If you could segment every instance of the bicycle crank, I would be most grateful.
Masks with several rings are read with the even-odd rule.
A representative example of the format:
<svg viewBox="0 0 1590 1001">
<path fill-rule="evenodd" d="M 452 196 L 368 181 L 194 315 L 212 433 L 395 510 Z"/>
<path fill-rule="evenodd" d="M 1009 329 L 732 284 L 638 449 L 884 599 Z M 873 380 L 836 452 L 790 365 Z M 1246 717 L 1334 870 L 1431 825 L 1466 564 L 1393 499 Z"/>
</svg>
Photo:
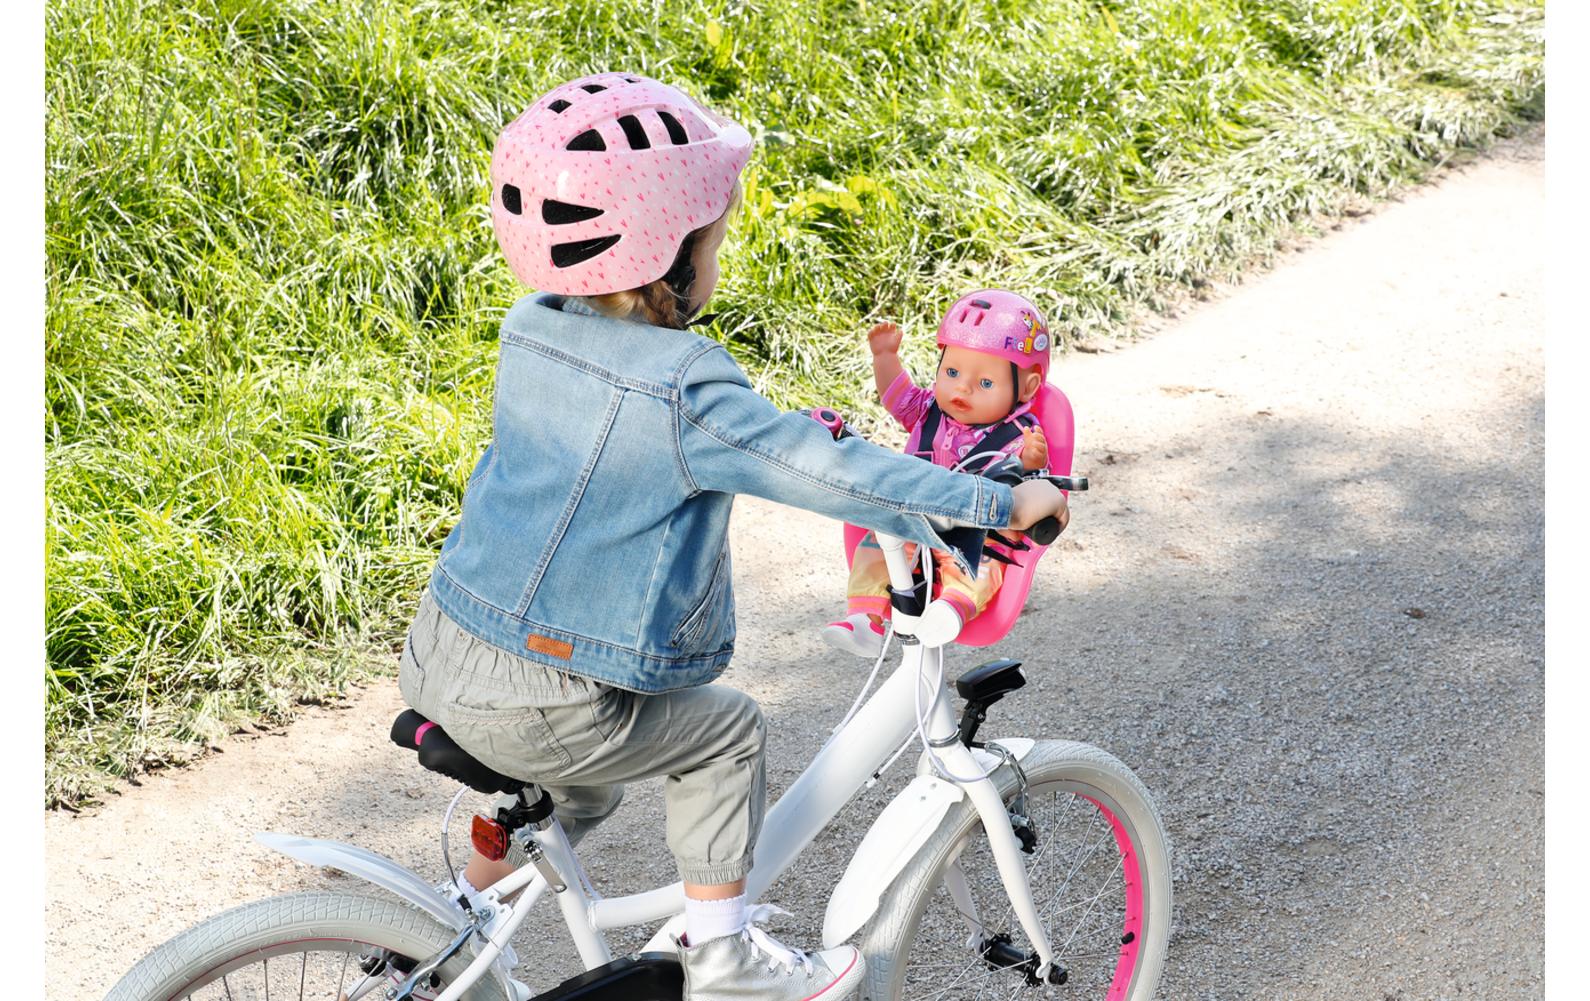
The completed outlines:
<svg viewBox="0 0 1590 1001">
<path fill-rule="evenodd" d="M 1053 985 L 1063 985 L 1068 980 L 1068 971 L 1057 962 L 1050 967 L 1046 979 L 1040 979 L 1037 973 L 1041 961 L 1036 952 L 1024 953 L 1014 947 L 1010 934 L 1002 932 L 982 939 L 978 947 L 978 954 L 991 969 L 1023 973 L 1027 986 L 1040 986 L 1046 983 Z"/>
</svg>

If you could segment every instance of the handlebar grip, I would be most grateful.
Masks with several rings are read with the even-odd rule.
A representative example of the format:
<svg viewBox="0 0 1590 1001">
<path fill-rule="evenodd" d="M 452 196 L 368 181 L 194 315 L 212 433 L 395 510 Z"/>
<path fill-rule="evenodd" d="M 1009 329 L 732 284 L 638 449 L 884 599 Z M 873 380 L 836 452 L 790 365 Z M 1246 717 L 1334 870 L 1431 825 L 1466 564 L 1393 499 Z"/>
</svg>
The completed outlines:
<svg viewBox="0 0 1590 1001">
<path fill-rule="evenodd" d="M 1036 523 L 1026 530 L 1025 535 L 1037 544 L 1045 546 L 1052 544 L 1059 535 L 1061 530 L 1058 520 L 1054 516 L 1049 516 Z"/>
</svg>

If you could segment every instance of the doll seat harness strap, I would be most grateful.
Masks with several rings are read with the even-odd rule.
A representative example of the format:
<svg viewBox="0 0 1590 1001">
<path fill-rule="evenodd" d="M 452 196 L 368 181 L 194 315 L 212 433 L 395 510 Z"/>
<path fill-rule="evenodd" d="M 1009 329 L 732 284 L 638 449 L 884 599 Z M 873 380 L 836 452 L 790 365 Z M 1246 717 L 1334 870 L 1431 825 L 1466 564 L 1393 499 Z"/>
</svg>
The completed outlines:
<svg viewBox="0 0 1590 1001">
<path fill-rule="evenodd" d="M 999 458 L 998 454 L 1022 436 L 1023 428 L 1039 427 L 1039 419 L 1028 410 L 996 423 L 976 444 L 976 453 L 983 457 L 956 468 L 961 471 L 977 474 Z M 930 404 L 916 430 L 915 447 L 910 453 L 929 462 L 933 461 L 934 446 L 944 415 L 935 401 Z"/>
</svg>

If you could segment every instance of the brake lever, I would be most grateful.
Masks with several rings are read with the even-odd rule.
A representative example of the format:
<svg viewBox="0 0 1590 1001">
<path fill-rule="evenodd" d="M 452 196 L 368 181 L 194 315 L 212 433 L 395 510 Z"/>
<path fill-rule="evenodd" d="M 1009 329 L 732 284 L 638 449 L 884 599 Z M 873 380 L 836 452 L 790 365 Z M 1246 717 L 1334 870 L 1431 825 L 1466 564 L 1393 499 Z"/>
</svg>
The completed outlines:
<svg viewBox="0 0 1590 1001">
<path fill-rule="evenodd" d="M 981 471 L 981 475 L 1013 487 L 1028 479 L 1039 478 L 1039 474 L 1029 474 L 1016 457 L 1009 456 L 997 462 L 991 463 Z M 1039 545 L 1046 546 L 1051 544 L 1063 530 L 1057 518 L 1051 516 L 1038 521 L 1024 532 L 1025 536 Z M 1084 476 L 1062 476 L 1042 475 L 1059 489 L 1067 491 L 1087 491 L 1088 479 Z"/>
</svg>

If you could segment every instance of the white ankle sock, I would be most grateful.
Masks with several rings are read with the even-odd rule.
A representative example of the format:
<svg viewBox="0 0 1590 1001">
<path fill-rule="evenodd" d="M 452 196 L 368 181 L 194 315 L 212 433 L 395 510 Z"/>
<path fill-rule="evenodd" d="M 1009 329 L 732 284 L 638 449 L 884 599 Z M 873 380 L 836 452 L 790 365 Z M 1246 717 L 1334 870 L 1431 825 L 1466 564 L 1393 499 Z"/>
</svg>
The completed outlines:
<svg viewBox="0 0 1590 1001">
<path fill-rule="evenodd" d="M 460 892 L 467 896 L 473 897 L 479 893 L 479 890 L 471 885 L 465 875 L 465 870 L 460 869 L 455 876 L 455 885 Z"/>
<path fill-rule="evenodd" d="M 685 916 L 686 921 L 685 934 L 690 946 L 696 946 L 716 938 L 738 933 L 745 927 L 747 908 L 745 894 L 726 899 L 706 901 L 686 897 Z"/>
</svg>

